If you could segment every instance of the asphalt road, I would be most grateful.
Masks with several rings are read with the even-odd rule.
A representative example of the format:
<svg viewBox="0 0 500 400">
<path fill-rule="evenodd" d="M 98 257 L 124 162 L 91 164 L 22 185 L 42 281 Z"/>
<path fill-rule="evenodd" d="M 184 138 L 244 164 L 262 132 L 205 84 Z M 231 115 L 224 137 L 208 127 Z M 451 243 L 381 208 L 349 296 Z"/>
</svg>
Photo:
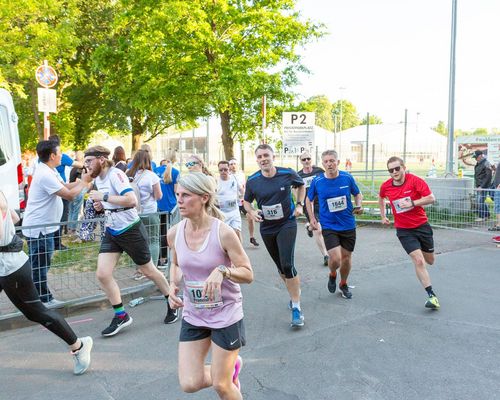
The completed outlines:
<svg viewBox="0 0 500 400">
<path fill-rule="evenodd" d="M 296 264 L 302 279 L 302 304 L 306 325 L 300 331 L 289 328 L 290 314 L 287 308 L 288 296 L 265 249 L 247 248 L 256 273 L 254 284 L 243 286 L 247 344 L 241 351 L 244 361 L 241 380 L 244 397 L 257 400 L 306 399 L 372 400 L 451 399 L 500 399 L 500 295 L 500 252 L 487 236 L 440 230 L 435 230 L 437 262 L 431 269 L 432 282 L 442 307 L 438 312 L 424 309 L 425 293 L 416 280 L 413 268 L 392 230 L 371 226 L 359 227 L 350 285 L 354 286 L 352 300 L 346 300 L 326 290 L 327 272 L 312 239 L 307 237 L 301 224 L 296 249 Z M 189 399 L 217 399 L 215 392 L 209 389 L 196 394 L 182 394 L 177 381 L 177 342 L 180 324 L 163 325 L 165 302 L 150 301 L 130 310 L 135 323 L 114 338 L 101 338 L 99 332 L 111 321 L 111 310 L 99 310 L 68 318 L 79 336 L 91 335 L 95 338 L 91 370 L 81 377 L 72 376 L 72 362 L 65 344 L 38 325 L 0 333 L 0 399 L 106 400 Z"/>
</svg>

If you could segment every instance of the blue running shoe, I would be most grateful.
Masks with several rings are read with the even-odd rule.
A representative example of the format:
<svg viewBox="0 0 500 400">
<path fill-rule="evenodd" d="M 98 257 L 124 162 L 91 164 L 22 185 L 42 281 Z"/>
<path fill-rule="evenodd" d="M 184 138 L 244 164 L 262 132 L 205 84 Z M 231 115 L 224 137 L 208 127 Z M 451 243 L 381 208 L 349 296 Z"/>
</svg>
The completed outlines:
<svg viewBox="0 0 500 400">
<path fill-rule="evenodd" d="M 291 326 L 294 327 L 300 327 L 304 326 L 304 318 L 301 311 L 297 308 L 293 308 L 292 311 L 292 317 Z"/>
</svg>

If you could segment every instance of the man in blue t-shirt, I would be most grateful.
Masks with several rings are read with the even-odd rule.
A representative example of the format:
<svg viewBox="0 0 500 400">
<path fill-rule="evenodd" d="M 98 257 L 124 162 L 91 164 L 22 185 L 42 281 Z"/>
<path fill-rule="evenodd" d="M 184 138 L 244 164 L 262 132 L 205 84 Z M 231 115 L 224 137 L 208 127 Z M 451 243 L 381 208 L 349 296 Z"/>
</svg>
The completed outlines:
<svg viewBox="0 0 500 400">
<path fill-rule="evenodd" d="M 337 268 L 340 269 L 341 278 L 339 288 L 344 298 L 349 299 L 353 296 L 347 284 L 347 280 L 351 269 L 351 261 L 356 239 L 356 226 L 354 214 L 362 214 L 362 195 L 352 175 L 338 169 L 339 162 L 337 152 L 333 150 L 328 150 L 322 153 L 322 162 L 325 172 L 313 179 L 309 188 L 306 203 L 309 213 L 312 229 L 319 229 L 319 224 L 314 214 L 313 199 L 317 197 L 319 204 L 319 211 L 322 233 L 329 256 L 328 266 L 330 270 L 328 289 L 332 294 L 336 289 Z M 351 196 L 355 198 L 355 207 L 353 207 Z"/>
<path fill-rule="evenodd" d="M 297 232 L 297 224 L 295 218 L 303 213 L 303 202 L 305 195 L 304 180 L 292 169 L 274 166 L 274 151 L 268 144 L 261 144 L 256 148 L 255 153 L 260 170 L 249 177 L 245 186 L 244 205 L 245 209 L 253 220 L 261 223 L 260 230 L 263 241 L 270 255 L 275 263 L 291 297 L 290 306 L 292 313 L 292 319 L 291 326 L 296 327 L 304 326 L 304 319 L 300 306 L 300 280 L 294 265 L 294 251 Z M 298 188 L 296 205 L 292 202 L 291 187 Z M 258 210 L 253 209 L 252 204 L 256 199 Z"/>
</svg>

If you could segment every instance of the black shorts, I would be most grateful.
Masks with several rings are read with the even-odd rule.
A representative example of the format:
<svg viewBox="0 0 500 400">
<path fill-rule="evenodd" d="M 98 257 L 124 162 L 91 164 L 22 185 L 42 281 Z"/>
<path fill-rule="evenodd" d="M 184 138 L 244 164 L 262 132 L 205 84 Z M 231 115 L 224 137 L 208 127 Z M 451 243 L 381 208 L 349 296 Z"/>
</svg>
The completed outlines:
<svg viewBox="0 0 500 400">
<path fill-rule="evenodd" d="M 149 248 L 147 232 L 142 221 L 140 221 L 124 232 L 115 236 L 111 234 L 106 230 L 105 235 L 101 243 L 99 253 L 122 253 L 123 251 L 131 257 L 135 264 L 140 265 L 144 265 L 151 261 L 151 254 Z"/>
<path fill-rule="evenodd" d="M 343 248 L 348 251 L 353 252 L 355 247 L 356 239 L 356 229 L 349 230 L 343 231 L 336 231 L 328 229 L 322 229 L 322 234 L 324 239 L 325 245 L 327 250 L 330 250 L 340 245 Z"/>
<path fill-rule="evenodd" d="M 243 319 L 227 327 L 216 329 L 217 328 L 200 327 L 193 325 L 183 319 L 181 327 L 179 340 L 182 342 L 187 342 L 201 340 L 210 337 L 213 342 L 222 348 L 229 351 L 235 350 L 240 348 L 246 344 L 245 330 L 244 326 Z"/>
<path fill-rule="evenodd" d="M 408 229 L 404 228 L 397 228 L 397 236 L 403 247 L 408 254 L 414 251 L 419 249 L 427 253 L 433 253 L 434 249 L 433 232 L 431 226 L 427 223 L 426 223 L 416 228 L 412 228 Z"/>
</svg>

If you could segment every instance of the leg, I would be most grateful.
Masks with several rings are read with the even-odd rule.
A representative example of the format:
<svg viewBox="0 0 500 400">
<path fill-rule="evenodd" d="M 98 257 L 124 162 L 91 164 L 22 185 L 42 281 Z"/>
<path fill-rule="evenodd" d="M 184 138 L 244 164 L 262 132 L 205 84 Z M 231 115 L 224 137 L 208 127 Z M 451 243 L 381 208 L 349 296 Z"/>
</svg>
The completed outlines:
<svg viewBox="0 0 500 400">
<path fill-rule="evenodd" d="M 317 230 L 312 232 L 315 239 L 315 241 L 320 251 L 323 256 L 327 256 L 328 255 L 323 238 L 321 231 L 322 230 Z"/>
<path fill-rule="evenodd" d="M 169 284 L 164 274 L 159 271 L 155 266 L 152 261 L 145 264 L 138 267 L 138 270 L 143 274 L 149 279 L 153 281 L 159 289 L 163 295 L 168 296 L 170 289 Z"/>
<path fill-rule="evenodd" d="M 48 302 L 54 298 L 48 287 L 48 271 L 50 267 L 51 257 L 54 250 L 54 234 L 50 233 L 45 236 L 41 234 L 38 238 L 29 238 L 28 241 L 30 260 L 32 267 L 32 271 L 33 281 L 38 292 L 42 302 Z"/>
<path fill-rule="evenodd" d="M 250 238 L 254 237 L 255 231 L 255 223 L 251 217 L 247 214 L 247 218 L 249 234 Z"/>
<path fill-rule="evenodd" d="M 417 277 L 421 283 L 424 288 L 431 286 L 431 281 L 426 266 L 426 262 L 422 250 L 418 249 L 409 254 L 414 264 Z"/>
<path fill-rule="evenodd" d="M 166 214 L 160 214 L 160 258 L 164 263 L 168 256 L 168 247 L 166 238 L 168 225 L 167 227 L 167 219 L 168 215 Z"/>
<path fill-rule="evenodd" d="M 341 257 L 340 267 L 341 283 L 347 282 L 348 277 L 351 269 L 352 261 L 352 252 L 340 247 Z"/>
<path fill-rule="evenodd" d="M 106 294 L 108 299 L 112 305 L 116 305 L 122 303 L 120 289 L 116 281 L 113 276 L 113 272 L 114 268 L 118 262 L 121 253 L 118 252 L 114 253 L 100 253 L 98 256 L 96 276 L 99 282 L 101 287 Z"/>
<path fill-rule="evenodd" d="M 293 303 L 297 303 L 300 302 L 300 279 L 294 265 L 294 253 L 297 231 L 297 225 L 293 227 L 281 229 L 277 236 L 277 243 L 281 268 L 282 273 L 285 275 L 287 288 Z"/>
<path fill-rule="evenodd" d="M 195 341 L 179 342 L 179 360 L 178 369 L 180 386 L 183 391 L 189 393 L 193 393 L 205 388 L 212 386 L 212 380 L 210 372 L 210 366 L 205 364 L 205 360 L 211 345 L 211 340 L 210 337 Z"/>
<path fill-rule="evenodd" d="M 332 274 L 336 274 L 337 269 L 341 266 L 342 258 L 342 254 L 340 245 L 337 246 L 329 249 L 328 248 L 328 253 L 329 257 L 328 266 Z"/>
<path fill-rule="evenodd" d="M 152 215 L 148 215 L 140 218 L 143 222 L 147 232 L 149 249 L 150 251 L 153 264 L 156 266 L 158 262 L 160 249 L 159 247 L 160 233 L 160 221 L 158 215 L 154 214 Z"/>
<path fill-rule="evenodd" d="M 232 380 L 235 364 L 240 349 L 230 351 L 226 350 L 212 342 L 212 354 L 211 375 L 213 386 L 218 394 L 220 399 L 229 400 L 241 400 L 242 397 L 240 392 Z"/>
</svg>

